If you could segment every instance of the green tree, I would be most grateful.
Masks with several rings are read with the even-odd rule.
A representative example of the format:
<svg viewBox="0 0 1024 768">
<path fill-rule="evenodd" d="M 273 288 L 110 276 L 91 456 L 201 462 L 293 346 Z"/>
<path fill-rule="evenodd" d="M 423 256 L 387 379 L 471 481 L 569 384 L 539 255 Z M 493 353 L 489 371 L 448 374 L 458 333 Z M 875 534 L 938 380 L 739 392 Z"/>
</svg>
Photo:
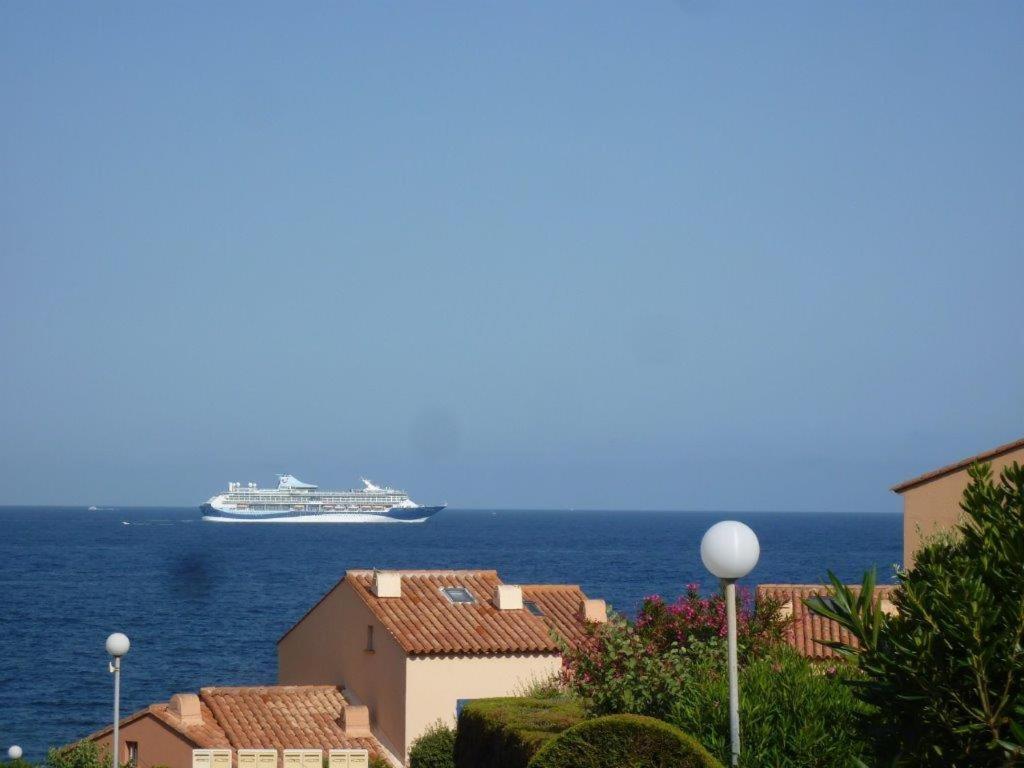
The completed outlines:
<svg viewBox="0 0 1024 768">
<path fill-rule="evenodd" d="M 829 600 L 814 598 L 806 602 L 812 610 L 845 626 L 860 643 L 857 648 L 839 643 L 830 644 L 858 664 L 864 679 L 856 685 L 857 695 L 871 707 L 861 724 L 880 765 L 943 767 L 1024 766 L 1024 470 L 1016 462 L 993 481 L 990 465 L 976 465 L 969 470 L 971 480 L 961 503 L 963 515 L 953 534 L 928 543 L 917 555 L 914 569 L 898 574 L 899 583 L 892 597 L 896 615 L 884 615 L 874 593 L 875 573 L 866 574 L 859 591 L 849 589 L 830 573 L 835 595 Z"/>
</svg>

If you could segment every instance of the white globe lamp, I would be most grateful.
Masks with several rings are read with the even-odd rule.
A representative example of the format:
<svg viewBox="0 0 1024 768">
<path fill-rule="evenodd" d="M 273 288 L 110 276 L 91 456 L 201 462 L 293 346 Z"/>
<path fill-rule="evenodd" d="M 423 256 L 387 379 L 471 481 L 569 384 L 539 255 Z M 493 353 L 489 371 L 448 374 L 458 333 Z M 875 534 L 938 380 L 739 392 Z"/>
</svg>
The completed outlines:
<svg viewBox="0 0 1024 768">
<path fill-rule="evenodd" d="M 760 546 L 756 535 L 753 530 L 743 523 L 735 521 L 723 521 L 712 526 L 705 534 L 701 543 L 701 558 L 706 568 L 714 575 L 721 579 L 732 580 L 744 577 L 756 566 L 760 553 Z"/>
<path fill-rule="evenodd" d="M 105 645 L 107 653 L 116 658 L 122 657 L 127 654 L 130 648 L 130 642 L 128 637 L 122 633 L 117 632 L 108 636 Z"/>
<path fill-rule="evenodd" d="M 704 535 L 700 548 L 702 560 L 706 568 L 723 582 L 726 601 L 728 649 L 729 704 L 732 766 L 738 765 L 740 753 L 738 673 L 736 598 L 735 581 L 751 572 L 759 560 L 760 547 L 756 534 L 746 525 L 737 521 L 722 521 L 712 526 Z"/>
<path fill-rule="evenodd" d="M 20 760 L 23 755 L 23 751 L 21 747 L 17 745 L 11 745 L 7 751 L 8 758 L 13 761 L 14 760 Z"/>
</svg>

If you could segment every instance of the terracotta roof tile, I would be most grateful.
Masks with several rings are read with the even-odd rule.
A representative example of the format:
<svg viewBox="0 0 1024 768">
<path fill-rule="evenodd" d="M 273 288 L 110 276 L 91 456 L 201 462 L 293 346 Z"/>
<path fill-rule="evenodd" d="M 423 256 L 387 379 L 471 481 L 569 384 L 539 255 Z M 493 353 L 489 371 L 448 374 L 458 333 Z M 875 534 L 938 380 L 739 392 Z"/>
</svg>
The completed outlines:
<svg viewBox="0 0 1024 768">
<path fill-rule="evenodd" d="M 834 621 L 816 615 L 805 606 L 803 601 L 813 596 L 830 596 L 834 593 L 829 585 L 764 584 L 757 587 L 757 600 L 767 597 L 774 599 L 782 605 L 791 607 L 793 619 L 786 630 L 786 641 L 805 657 L 815 660 L 838 658 L 838 653 L 821 641 L 838 641 L 857 647 L 857 640 L 844 628 Z M 876 599 L 881 600 L 889 598 L 894 587 L 890 585 L 877 585 L 875 591 Z M 856 592 L 860 589 L 855 585 L 850 587 Z"/>
<path fill-rule="evenodd" d="M 381 754 L 381 747 L 374 737 L 347 737 L 343 725 L 343 712 L 346 702 L 337 686 L 298 686 L 214 687 L 203 688 L 200 692 L 200 710 L 203 717 L 203 724 L 186 726 L 167 703 L 155 704 L 122 720 L 123 725 L 148 714 L 153 716 L 187 738 L 197 748 L 322 749 L 325 755 L 329 749 L 366 748 L 372 756 Z M 106 735 L 112 729 L 108 727 L 89 736 L 93 740 Z"/>
<path fill-rule="evenodd" d="M 524 600 L 535 602 L 543 614 L 542 618 L 548 626 L 571 645 L 577 644 L 586 637 L 586 624 L 581 618 L 581 602 L 587 598 L 578 585 L 523 585 Z"/>
<path fill-rule="evenodd" d="M 409 654 L 557 653 L 561 648 L 549 634 L 550 626 L 570 640 L 582 636 L 584 624 L 579 617 L 579 603 L 585 597 L 578 587 L 567 585 L 537 585 L 524 587 L 524 599 L 533 600 L 543 607 L 544 617 L 536 617 L 526 609 L 499 610 L 491 603 L 495 587 L 503 583 L 494 570 L 464 571 L 399 571 L 401 579 L 401 597 L 379 598 L 373 592 L 373 571 L 348 571 L 345 578 L 399 645 Z M 441 592 L 444 587 L 465 587 L 476 601 L 469 604 L 454 604 Z"/>
<path fill-rule="evenodd" d="M 917 486 L 938 478 L 969 467 L 974 464 L 986 462 L 1010 452 L 1024 448 L 1024 437 L 968 458 L 928 472 L 893 486 L 891 491 L 901 494 Z"/>
<path fill-rule="evenodd" d="M 200 692 L 201 703 L 207 707 L 223 730 L 233 748 L 273 748 L 281 750 L 288 748 L 322 749 L 326 753 L 331 748 L 367 748 L 372 756 L 380 751 L 375 738 L 346 736 L 343 724 L 343 713 L 346 702 L 338 686 L 296 686 L 224 687 L 203 688 Z"/>
</svg>

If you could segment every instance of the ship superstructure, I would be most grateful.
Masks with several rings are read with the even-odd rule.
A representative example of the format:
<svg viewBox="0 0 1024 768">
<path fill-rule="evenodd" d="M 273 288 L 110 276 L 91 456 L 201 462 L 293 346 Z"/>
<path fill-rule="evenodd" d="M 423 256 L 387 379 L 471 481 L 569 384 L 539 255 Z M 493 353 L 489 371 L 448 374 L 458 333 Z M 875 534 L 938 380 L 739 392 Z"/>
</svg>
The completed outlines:
<svg viewBox="0 0 1024 768">
<path fill-rule="evenodd" d="M 363 488 L 346 490 L 322 490 L 289 474 L 280 475 L 277 489 L 259 488 L 256 483 L 229 482 L 227 492 L 214 496 L 201 506 L 204 520 L 219 522 L 421 522 L 440 511 L 444 506 L 421 506 L 412 501 L 405 492 L 388 486 L 381 487 L 363 478 Z"/>
</svg>

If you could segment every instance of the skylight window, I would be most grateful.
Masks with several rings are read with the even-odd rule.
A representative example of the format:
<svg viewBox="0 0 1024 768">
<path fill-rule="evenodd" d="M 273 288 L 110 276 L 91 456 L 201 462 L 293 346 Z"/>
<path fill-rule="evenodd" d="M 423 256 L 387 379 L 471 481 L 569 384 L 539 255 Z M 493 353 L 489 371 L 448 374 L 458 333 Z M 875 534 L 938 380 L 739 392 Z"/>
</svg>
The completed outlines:
<svg viewBox="0 0 1024 768">
<path fill-rule="evenodd" d="M 441 590 L 451 603 L 456 604 L 471 604 L 477 602 L 472 594 L 464 587 L 443 587 Z"/>
<path fill-rule="evenodd" d="M 523 604 L 526 609 L 535 616 L 542 617 L 544 614 L 540 607 L 536 602 L 528 600 L 524 600 Z"/>
</svg>

